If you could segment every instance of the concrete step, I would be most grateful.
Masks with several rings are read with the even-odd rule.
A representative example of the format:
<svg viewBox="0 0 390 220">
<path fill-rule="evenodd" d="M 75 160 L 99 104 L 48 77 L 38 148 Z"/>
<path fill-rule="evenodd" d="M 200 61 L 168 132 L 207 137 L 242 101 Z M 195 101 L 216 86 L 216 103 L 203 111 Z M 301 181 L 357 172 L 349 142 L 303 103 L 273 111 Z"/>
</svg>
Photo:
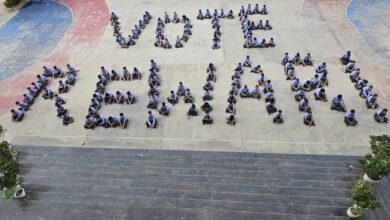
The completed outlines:
<svg viewBox="0 0 390 220">
<path fill-rule="evenodd" d="M 57 212 L 63 219 L 203 219 L 215 219 L 220 220 L 235 219 L 346 219 L 345 212 L 350 204 L 350 188 L 354 180 L 363 176 L 357 169 L 348 170 L 349 165 L 358 166 L 358 159 L 353 157 L 301 155 L 206 152 L 147 150 L 106 149 L 96 148 L 62 148 L 17 146 L 18 158 L 21 163 L 21 174 L 25 180 L 24 185 L 28 196 L 23 200 L 13 200 L 5 203 L 0 201 L 0 219 L 13 219 L 15 215 L 19 219 L 24 219 L 23 214 L 27 213 L 30 219 L 53 219 Z M 17 213 L 13 216 L 9 209 Z"/>
</svg>

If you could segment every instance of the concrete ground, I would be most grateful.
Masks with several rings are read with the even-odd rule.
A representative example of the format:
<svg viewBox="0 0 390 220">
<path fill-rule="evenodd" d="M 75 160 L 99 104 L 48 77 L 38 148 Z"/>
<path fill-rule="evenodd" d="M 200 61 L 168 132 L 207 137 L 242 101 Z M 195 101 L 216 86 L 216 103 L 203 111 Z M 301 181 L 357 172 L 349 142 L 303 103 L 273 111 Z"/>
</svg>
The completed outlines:
<svg viewBox="0 0 390 220">
<path fill-rule="evenodd" d="M 270 14 L 265 16 L 255 15 L 249 19 L 269 19 L 274 28 L 270 31 L 254 31 L 258 39 L 274 37 L 277 47 L 265 49 L 242 49 L 243 40 L 239 20 L 222 20 L 222 44 L 219 50 L 211 50 L 212 30 L 210 20 L 196 21 L 197 9 L 232 9 L 236 15 L 241 5 L 256 2 L 244 1 L 172 1 L 135 1 L 125 2 L 118 0 L 105 1 L 109 11 L 115 11 L 118 15 L 125 34 L 130 33 L 130 29 L 141 17 L 145 9 L 150 12 L 153 18 L 141 35 L 136 45 L 128 49 L 121 49 L 114 39 L 110 25 L 103 25 L 89 36 L 87 31 L 81 33 L 73 31 L 88 22 L 88 28 L 98 27 L 102 22 L 95 23 L 99 19 L 108 19 L 106 14 L 102 15 L 104 1 L 96 1 L 100 9 L 89 1 L 78 2 L 67 0 L 61 3 L 73 5 L 73 24 L 53 51 L 49 52 L 46 58 L 11 78 L 1 81 L 1 109 L 0 124 L 7 128 L 5 138 L 15 144 L 24 144 L 58 146 L 83 146 L 196 150 L 320 154 L 360 155 L 368 151 L 368 136 L 389 133 L 389 124 L 377 124 L 373 118 L 374 110 L 367 110 L 364 100 L 359 97 L 338 59 L 347 50 L 351 50 L 353 58 L 380 97 L 379 103 L 384 108 L 389 108 L 390 98 L 390 81 L 388 60 L 375 51 L 354 27 L 344 12 L 349 1 L 324 1 L 308 0 L 262 1 L 269 8 Z M 147 110 L 147 80 L 124 82 L 112 82 L 107 89 L 113 92 L 130 90 L 136 94 L 138 101 L 133 105 L 118 105 L 104 106 L 99 112 L 105 115 L 124 113 L 130 116 L 130 124 L 127 130 L 98 128 L 94 130 L 85 130 L 82 126 L 101 66 L 119 71 L 124 66 L 137 67 L 146 75 L 150 59 L 156 60 L 161 66 L 160 100 L 164 100 L 171 90 L 176 90 L 179 80 L 192 90 L 197 106 L 201 106 L 202 87 L 205 81 L 207 64 L 212 61 L 217 67 L 217 81 L 214 85 L 212 115 L 216 123 L 209 126 L 201 126 L 202 115 L 189 119 L 185 113 L 189 106 L 182 102 L 171 108 L 171 114 L 168 118 L 157 115 L 159 127 L 153 131 L 144 127 Z M 289 86 L 290 82 L 285 80 L 280 60 L 284 52 L 305 54 L 311 52 L 316 65 L 323 61 L 328 63 L 330 85 L 326 88 L 329 98 L 342 92 L 348 109 L 356 109 L 359 123 L 358 127 L 346 127 L 343 121 L 343 113 L 330 111 L 330 104 L 314 101 L 313 95 L 309 93 L 309 100 L 317 126 L 310 128 L 302 123 L 303 114 L 299 110 Z M 69 62 L 80 70 L 76 84 L 67 94 L 62 95 L 67 102 L 66 106 L 76 122 L 66 128 L 56 116 L 54 103 L 38 98 L 21 123 L 11 123 L 9 112 L 16 93 L 21 94 L 43 65 L 57 65 L 63 67 Z M 246 55 L 250 55 L 253 63 L 261 65 L 267 78 L 271 79 L 275 90 L 276 106 L 284 112 L 285 121 L 284 125 L 273 125 L 271 116 L 266 113 L 264 100 L 238 99 L 237 110 L 238 125 L 229 127 L 224 121 L 227 95 L 230 88 L 230 77 L 236 64 L 243 61 Z M 165 12 L 185 14 L 193 21 L 193 34 L 183 48 L 167 50 L 153 47 L 154 32 L 158 17 Z M 182 33 L 182 24 L 168 24 L 166 28 L 167 35 L 173 44 L 176 35 Z M 241 82 L 253 88 L 258 76 L 246 69 Z M 314 74 L 314 67 L 297 67 L 299 79 L 310 79 Z M 0 25 L 10 18 L 8 12 L 0 11 Z M 97 12 L 92 16 L 80 16 L 88 10 Z M 58 84 L 57 80 L 52 80 L 49 85 L 56 90 Z M 380 42 L 388 42 L 385 37 L 377 36 Z M 86 41 L 78 35 L 90 37 Z"/>
</svg>

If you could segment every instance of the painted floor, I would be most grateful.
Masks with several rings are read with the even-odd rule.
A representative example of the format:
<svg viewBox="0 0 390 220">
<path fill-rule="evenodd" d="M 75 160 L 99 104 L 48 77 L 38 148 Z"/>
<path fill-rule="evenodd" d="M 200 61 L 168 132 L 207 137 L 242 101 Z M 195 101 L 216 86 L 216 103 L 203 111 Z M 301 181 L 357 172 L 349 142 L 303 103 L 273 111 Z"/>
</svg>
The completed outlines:
<svg viewBox="0 0 390 220">
<path fill-rule="evenodd" d="M 389 125 L 380 125 L 373 121 L 374 111 L 366 108 L 364 100 L 359 97 L 338 59 L 347 49 L 351 51 L 364 76 L 374 86 L 374 90 L 379 96 L 379 104 L 384 108 L 389 108 L 390 98 L 390 82 L 388 58 L 378 48 L 387 47 L 388 39 L 372 36 L 376 44 L 370 44 L 361 27 L 355 28 L 361 16 L 355 7 L 379 7 L 375 4 L 350 2 L 345 0 L 308 0 L 264 1 L 270 12 L 267 16 L 253 15 L 250 20 L 269 19 L 274 28 L 270 31 L 254 31 L 258 38 L 275 38 L 276 47 L 265 49 L 242 49 L 243 38 L 238 18 L 222 21 L 221 50 L 211 50 L 212 28 L 209 20 L 196 20 L 197 9 L 232 9 L 236 15 L 241 5 L 250 2 L 229 0 L 193 1 L 180 1 L 174 0 L 162 1 L 137 1 L 125 2 L 117 0 L 106 1 L 100 0 L 63 0 L 56 3 L 69 7 L 72 17 L 59 18 L 64 35 L 42 43 L 47 50 L 42 57 L 33 50 L 29 51 L 34 61 L 19 61 L 23 69 L 9 73 L 1 72 L 5 77 L 0 80 L 0 123 L 8 129 L 5 137 L 14 144 L 54 145 L 59 146 L 81 146 L 200 150 L 319 154 L 360 155 L 368 151 L 368 135 L 389 133 Z M 99 112 L 107 116 L 123 112 L 129 116 L 130 124 L 128 130 L 99 128 L 93 131 L 83 129 L 84 120 L 101 66 L 120 71 L 124 65 L 128 68 L 137 67 L 144 73 L 148 71 L 150 58 L 156 60 L 161 66 L 160 74 L 162 81 L 160 88 L 161 100 L 166 98 L 171 90 L 175 90 L 180 80 L 193 91 L 198 109 L 201 104 L 202 88 L 205 81 L 207 64 L 211 62 L 216 63 L 218 80 L 215 84 L 212 116 L 215 122 L 212 126 L 201 126 L 202 115 L 189 119 L 185 114 L 189 106 L 182 102 L 171 108 L 171 116 L 163 117 L 158 115 L 159 129 L 149 130 L 144 127 L 147 110 L 147 82 L 145 76 L 141 81 L 113 82 L 108 87 L 110 92 L 130 90 L 136 94 L 138 101 L 133 105 L 116 105 L 104 106 Z M 302 124 L 303 115 L 300 111 L 283 73 L 283 69 L 279 62 L 284 52 L 305 54 L 310 51 L 316 64 L 327 61 L 330 84 L 326 88 L 329 98 L 342 92 L 348 109 L 357 109 L 358 127 L 346 127 L 343 122 L 343 113 L 330 111 L 330 104 L 317 102 L 310 93 L 309 100 L 317 126 L 310 128 Z M 62 97 L 68 102 L 65 106 L 76 120 L 66 128 L 56 116 L 54 103 L 38 98 L 21 123 L 12 123 L 8 112 L 41 70 L 43 65 L 64 67 L 68 62 L 80 69 L 76 85 Z M 266 113 L 264 100 L 238 99 L 237 108 L 237 126 L 229 126 L 224 123 L 227 94 L 230 88 L 230 77 L 238 62 L 243 62 L 246 55 L 250 55 L 253 63 L 261 65 L 267 78 L 272 79 L 276 100 L 276 107 L 283 110 L 285 121 L 284 125 L 273 125 L 272 116 Z M 165 11 L 187 15 L 193 21 L 193 34 L 183 48 L 167 50 L 154 47 L 154 32 L 158 17 L 162 17 Z M 109 11 L 115 11 L 120 19 L 123 33 L 128 34 L 147 9 L 154 17 L 142 33 L 136 45 L 128 49 L 121 49 L 115 41 L 109 22 Z M 165 31 L 171 42 L 182 32 L 182 25 L 168 24 Z M 256 83 L 257 76 L 247 69 L 242 77 L 242 84 L 246 84 L 252 89 Z M 298 76 L 302 79 L 310 79 L 314 74 L 314 67 L 297 67 Z M 1 15 L 0 31 L 27 9 L 11 18 Z M 37 30 L 23 29 L 35 40 L 42 37 Z M 37 17 L 32 22 L 46 27 L 54 21 L 40 23 Z M 59 80 L 52 80 L 49 87 L 57 89 Z M 9 58 L 10 50 L 2 54 L 1 62 Z M 9 45 L 20 44 L 19 40 L 15 42 L 7 38 Z M 23 35 L 23 31 L 16 31 L 18 37 Z M 69 11 L 64 9 L 64 14 L 69 15 Z M 51 51 L 51 42 L 56 40 Z M 388 27 L 383 27 L 384 31 L 389 31 Z M 72 22 L 68 28 L 67 21 Z M 39 47 L 38 42 L 32 45 Z M 381 3 L 388 7 L 389 3 Z M 378 19 L 385 19 L 384 15 Z"/>
</svg>

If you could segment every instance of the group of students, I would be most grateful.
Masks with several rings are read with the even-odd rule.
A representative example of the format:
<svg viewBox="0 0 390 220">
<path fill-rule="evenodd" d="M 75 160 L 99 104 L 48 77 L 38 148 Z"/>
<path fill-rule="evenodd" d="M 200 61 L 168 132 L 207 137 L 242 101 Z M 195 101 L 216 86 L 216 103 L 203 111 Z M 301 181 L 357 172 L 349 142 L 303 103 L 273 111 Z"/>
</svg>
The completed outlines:
<svg viewBox="0 0 390 220">
<path fill-rule="evenodd" d="M 221 26 L 220 25 L 220 18 L 225 18 L 232 19 L 234 18 L 234 14 L 232 10 L 229 10 L 229 11 L 226 16 L 223 9 L 221 9 L 219 13 L 216 8 L 212 16 L 208 8 L 204 16 L 203 12 L 199 9 L 198 16 L 197 14 L 197 19 L 201 20 L 206 19 L 211 19 L 211 21 L 212 27 L 214 31 L 212 43 L 212 49 L 219 49 L 220 47 L 220 42 L 221 42 L 220 38 L 222 34 L 220 30 Z"/>
<path fill-rule="evenodd" d="M 67 80 L 66 78 L 65 84 L 61 79 L 59 82 L 59 87 L 58 92 L 61 93 L 67 92 L 69 88 L 69 85 L 74 85 L 76 80 L 77 70 L 69 64 L 67 64 L 67 70 L 65 74 L 62 70 L 55 65 L 52 69 L 43 65 L 43 73 L 38 75 L 37 76 L 37 81 L 32 83 L 30 87 L 27 88 L 28 92 L 23 95 L 23 100 L 15 103 L 18 107 L 17 109 L 11 109 L 11 117 L 12 121 L 22 121 L 25 113 L 34 102 L 35 98 L 42 92 L 42 97 L 45 99 L 55 99 L 55 105 L 57 108 L 57 116 L 62 119 L 64 125 L 67 125 L 73 122 L 73 117 L 69 116 L 68 110 L 63 107 L 63 105 L 65 102 L 62 98 L 47 86 L 49 82 L 48 77 L 59 78 L 63 78 L 66 74 Z"/>
<path fill-rule="evenodd" d="M 126 81 L 137 80 L 141 80 L 141 73 L 135 66 L 131 74 L 126 67 L 123 67 L 122 77 L 116 70 L 109 71 L 102 65 L 100 74 L 98 76 L 98 82 L 96 83 L 96 87 L 88 109 L 88 113 L 86 117 L 84 127 L 87 129 L 93 129 L 97 126 L 101 126 L 106 128 L 119 126 L 123 128 L 127 127 L 129 120 L 127 116 L 123 113 L 120 113 L 118 117 L 114 115 L 111 115 L 107 118 L 102 115 L 98 114 L 98 110 L 101 108 L 101 104 L 104 100 L 105 105 L 114 103 L 121 104 L 132 104 L 136 102 L 136 97 L 130 90 L 125 93 L 118 91 L 114 94 L 110 92 L 106 92 L 106 89 L 109 82 L 122 80 Z M 151 62 L 155 62 L 152 59 Z"/>
<path fill-rule="evenodd" d="M 251 14 L 268 14 L 267 9 L 265 4 L 262 9 L 258 11 L 258 6 L 256 3 L 255 9 L 251 10 L 251 6 L 250 3 L 245 11 L 244 5 L 243 7 L 242 5 L 239 15 L 241 23 L 241 28 L 243 29 L 244 43 L 243 47 L 246 48 L 260 48 L 275 47 L 275 43 L 273 38 L 271 37 L 268 43 L 264 37 L 260 42 L 256 37 L 253 37 L 253 35 L 252 31 L 255 30 L 271 30 L 272 28 L 271 24 L 270 24 L 269 20 L 266 20 L 263 24 L 263 20 L 259 20 L 256 24 L 253 20 L 252 22 L 248 19 L 248 15 Z"/>
<path fill-rule="evenodd" d="M 266 80 L 263 72 L 260 65 L 253 65 L 249 56 L 246 57 L 243 63 L 238 63 L 231 78 L 232 79 L 231 88 L 229 92 L 227 101 L 228 105 L 226 109 L 226 113 L 228 113 L 227 120 L 226 119 L 227 124 L 232 125 L 236 125 L 236 96 L 239 94 L 241 98 L 253 98 L 260 99 L 262 95 L 261 96 L 261 91 L 260 86 L 264 86 L 263 92 L 265 96 L 266 109 L 269 114 L 277 113 L 273 120 L 274 123 L 283 123 L 282 112 L 281 110 L 277 110 L 275 106 L 276 101 L 273 94 L 273 90 L 271 80 Z M 256 73 L 260 75 L 257 81 L 257 84 L 251 92 L 246 84 L 241 90 L 241 81 L 240 83 L 241 76 L 244 72 L 244 67 L 251 68 L 251 72 Z"/>
<path fill-rule="evenodd" d="M 388 119 L 386 116 L 387 112 L 387 108 L 381 109 L 377 101 L 378 95 L 373 92 L 373 86 L 368 84 L 368 80 L 362 78 L 360 72 L 360 68 L 356 67 L 356 62 L 350 58 L 352 53 L 348 50 L 340 59 L 341 63 L 345 66 L 345 73 L 349 74 L 349 77 L 352 83 L 355 83 L 355 88 L 360 91 L 358 95 L 366 100 L 366 105 L 368 109 L 376 109 L 376 112 L 374 114 L 374 120 L 379 123 L 387 123 Z"/>
<path fill-rule="evenodd" d="M 171 22 L 176 23 L 180 23 L 180 22 L 184 23 L 184 29 L 183 33 L 181 37 L 179 36 L 176 37 L 175 47 L 178 48 L 184 47 L 182 42 L 187 42 L 189 38 L 190 35 L 192 35 L 191 28 L 192 30 L 192 25 L 190 20 L 186 15 L 182 15 L 182 16 L 181 20 L 179 16 L 175 11 L 172 18 L 171 19 L 167 12 L 165 12 L 164 19 L 158 18 L 157 26 L 156 29 L 155 33 L 156 33 L 155 41 L 154 45 L 157 47 L 161 47 L 165 49 L 169 49 L 172 48 L 172 47 L 169 41 L 164 34 L 165 23 L 166 24 Z"/>
<path fill-rule="evenodd" d="M 124 37 L 120 31 L 120 24 L 118 16 L 113 12 L 111 12 L 110 21 L 113 28 L 113 36 L 115 36 L 116 40 L 116 41 L 121 47 L 122 48 L 127 48 L 130 46 L 135 45 L 135 39 L 138 39 L 142 31 L 149 22 L 152 18 L 149 12 L 146 11 L 143 15 L 143 18 L 139 21 L 137 26 L 136 24 L 132 30 L 132 34 L 127 36 L 129 37 L 128 38 Z"/>
</svg>

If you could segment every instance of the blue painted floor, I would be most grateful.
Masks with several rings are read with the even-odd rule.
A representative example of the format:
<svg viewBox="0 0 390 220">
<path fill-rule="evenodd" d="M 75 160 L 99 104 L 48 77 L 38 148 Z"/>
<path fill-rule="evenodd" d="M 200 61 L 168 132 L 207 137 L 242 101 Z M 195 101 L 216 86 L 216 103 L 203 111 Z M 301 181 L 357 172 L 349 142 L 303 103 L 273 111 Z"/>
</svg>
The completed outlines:
<svg viewBox="0 0 390 220">
<path fill-rule="evenodd" d="M 70 10 L 65 6 L 57 2 L 45 0 L 40 3 L 30 3 L 20 10 L 21 11 L 6 23 L 0 27 L 0 80 L 6 79 L 22 71 L 26 68 L 43 58 L 52 51 L 72 23 L 73 18 Z"/>
<path fill-rule="evenodd" d="M 385 58 L 390 60 L 390 42 L 389 38 L 390 34 L 390 0 L 352 0 L 347 8 L 347 15 L 357 29 L 365 39 L 370 46 L 379 54 Z"/>
</svg>

